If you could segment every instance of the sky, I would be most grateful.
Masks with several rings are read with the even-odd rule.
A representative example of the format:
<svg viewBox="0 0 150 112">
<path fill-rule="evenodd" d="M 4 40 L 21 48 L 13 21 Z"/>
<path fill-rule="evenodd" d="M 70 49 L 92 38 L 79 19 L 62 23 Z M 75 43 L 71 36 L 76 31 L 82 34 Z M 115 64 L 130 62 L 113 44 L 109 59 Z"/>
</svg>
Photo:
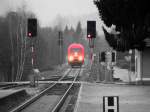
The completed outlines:
<svg viewBox="0 0 150 112">
<path fill-rule="evenodd" d="M 34 12 L 40 21 L 40 22 L 43 26 L 49 24 L 54 21 L 54 20 L 56 17 L 61 15 L 63 17 L 75 16 L 79 16 L 86 15 L 92 13 L 97 12 L 97 8 L 96 7 L 93 3 L 93 0 L 0 0 L 0 15 L 4 15 L 10 10 L 15 10 L 19 8 L 17 7 L 23 7 L 21 6 L 26 5 L 26 10 L 28 10 Z"/>
</svg>

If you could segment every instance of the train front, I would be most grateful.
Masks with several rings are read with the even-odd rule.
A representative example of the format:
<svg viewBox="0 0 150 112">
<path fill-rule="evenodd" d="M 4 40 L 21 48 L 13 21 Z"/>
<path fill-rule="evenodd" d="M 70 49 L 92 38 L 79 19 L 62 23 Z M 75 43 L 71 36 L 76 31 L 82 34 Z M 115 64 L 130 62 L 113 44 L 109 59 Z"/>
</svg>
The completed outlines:
<svg viewBox="0 0 150 112">
<path fill-rule="evenodd" d="M 83 45 L 74 43 L 75 44 L 71 44 L 68 48 L 68 61 L 69 65 L 71 65 L 73 67 L 81 67 L 83 65 L 84 61 L 84 49 Z"/>
</svg>

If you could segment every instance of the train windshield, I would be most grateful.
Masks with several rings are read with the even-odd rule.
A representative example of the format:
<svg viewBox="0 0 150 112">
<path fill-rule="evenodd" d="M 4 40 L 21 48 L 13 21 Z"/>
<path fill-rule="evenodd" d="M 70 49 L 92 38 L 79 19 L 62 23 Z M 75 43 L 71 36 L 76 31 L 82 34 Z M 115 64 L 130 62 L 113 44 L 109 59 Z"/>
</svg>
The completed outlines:
<svg viewBox="0 0 150 112">
<path fill-rule="evenodd" d="M 73 48 L 72 47 L 71 52 L 81 52 L 81 48 Z"/>
</svg>

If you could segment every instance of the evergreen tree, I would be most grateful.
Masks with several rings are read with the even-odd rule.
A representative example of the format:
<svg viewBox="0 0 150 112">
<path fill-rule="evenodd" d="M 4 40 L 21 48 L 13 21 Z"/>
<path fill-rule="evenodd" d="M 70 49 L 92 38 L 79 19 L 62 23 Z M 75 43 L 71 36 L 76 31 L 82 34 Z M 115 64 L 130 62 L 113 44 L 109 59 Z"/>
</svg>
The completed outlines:
<svg viewBox="0 0 150 112">
<path fill-rule="evenodd" d="M 143 50 L 145 45 L 144 39 L 150 36 L 150 29 L 149 31 L 150 25 L 150 9 L 148 1 L 144 0 L 145 1 L 137 0 L 96 0 L 98 1 L 94 1 L 94 2 L 98 9 L 100 17 L 109 28 L 112 24 L 116 25 L 116 30 L 120 32 L 120 34 L 116 35 L 117 34 L 114 34 L 110 36 L 115 38 L 107 38 L 107 37 L 109 34 L 106 36 L 108 43 L 113 47 L 111 44 L 111 41 L 119 41 L 120 44 L 122 48 L 120 50 L 124 51 L 122 50 L 134 49 Z M 117 49 L 116 47 L 115 49 Z"/>
<path fill-rule="evenodd" d="M 80 38 L 81 34 L 82 34 L 82 30 L 80 21 L 79 21 L 76 28 L 76 33 L 78 37 L 76 38 Z"/>
<path fill-rule="evenodd" d="M 75 33 L 75 39 L 78 44 L 81 40 L 82 37 L 83 39 L 83 33 L 82 28 L 80 20 L 77 24 L 76 30 Z"/>
<path fill-rule="evenodd" d="M 73 27 L 71 26 L 70 30 L 69 31 L 69 38 L 72 38 L 68 40 L 71 40 L 71 44 L 72 43 L 76 42 L 75 33 L 75 31 Z"/>
<path fill-rule="evenodd" d="M 66 25 L 64 32 L 64 34 L 68 34 L 69 32 L 68 26 Z"/>
</svg>

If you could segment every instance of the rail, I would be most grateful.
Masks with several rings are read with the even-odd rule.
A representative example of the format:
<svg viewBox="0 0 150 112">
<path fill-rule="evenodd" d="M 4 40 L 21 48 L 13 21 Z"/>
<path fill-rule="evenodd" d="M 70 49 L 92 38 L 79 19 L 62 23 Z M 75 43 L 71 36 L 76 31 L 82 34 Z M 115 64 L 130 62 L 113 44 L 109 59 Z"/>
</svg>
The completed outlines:
<svg viewBox="0 0 150 112">
<path fill-rule="evenodd" d="M 51 85 L 51 83 L 47 85 L 49 85 L 49 87 L 43 90 L 43 91 L 36 95 L 31 98 L 22 104 L 10 111 L 11 112 L 18 112 L 22 110 L 37 100 L 41 97 L 48 91 L 52 88 L 58 83 L 56 82 Z M 62 76 L 58 81 L 64 80 L 62 79 L 65 77 L 70 73 L 72 69 L 70 69 L 67 73 Z"/>
<path fill-rule="evenodd" d="M 61 108 L 65 101 L 69 93 L 69 92 L 73 86 L 75 82 L 76 81 L 79 74 L 80 74 L 81 68 L 80 69 L 76 74 L 74 79 L 65 93 L 61 98 L 54 108 L 53 108 L 51 112 L 58 112 Z"/>
</svg>

